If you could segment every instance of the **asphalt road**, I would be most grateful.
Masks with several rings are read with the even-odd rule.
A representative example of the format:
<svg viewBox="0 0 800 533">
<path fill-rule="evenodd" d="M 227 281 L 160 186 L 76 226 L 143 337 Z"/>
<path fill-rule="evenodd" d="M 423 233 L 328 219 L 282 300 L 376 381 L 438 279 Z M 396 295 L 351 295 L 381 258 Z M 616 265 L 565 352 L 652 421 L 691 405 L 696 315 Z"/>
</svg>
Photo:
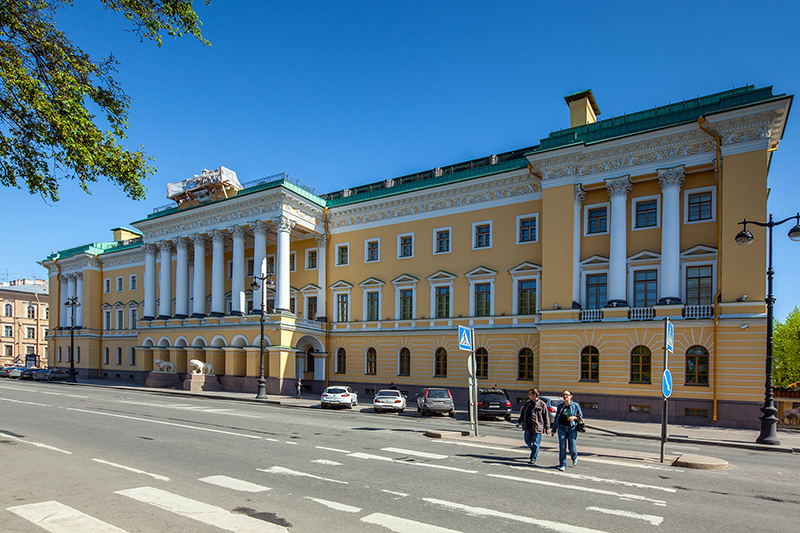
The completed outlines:
<svg viewBox="0 0 800 533">
<path fill-rule="evenodd" d="M 542 451 L 537 467 L 526 464 L 527 452 L 453 440 L 424 438 L 425 429 L 466 430 L 466 421 L 443 417 L 419 418 L 416 413 L 376 414 L 364 404 L 351 411 L 295 408 L 199 398 L 178 398 L 135 391 L 4 380 L 0 382 L 1 530 L 10 532 L 177 531 L 306 531 L 310 532 L 395 531 L 399 532 L 488 531 L 640 532 L 645 531 L 796 531 L 800 506 L 800 456 L 708 446 L 669 445 L 670 454 L 686 451 L 722 458 L 732 464 L 728 470 L 701 471 L 606 458 L 581 457 L 577 466 L 558 473 L 556 452 Z M 659 442 L 586 433 L 579 438 L 580 445 L 658 452 Z M 483 422 L 483 434 L 521 437 L 521 433 L 506 422 Z"/>
</svg>

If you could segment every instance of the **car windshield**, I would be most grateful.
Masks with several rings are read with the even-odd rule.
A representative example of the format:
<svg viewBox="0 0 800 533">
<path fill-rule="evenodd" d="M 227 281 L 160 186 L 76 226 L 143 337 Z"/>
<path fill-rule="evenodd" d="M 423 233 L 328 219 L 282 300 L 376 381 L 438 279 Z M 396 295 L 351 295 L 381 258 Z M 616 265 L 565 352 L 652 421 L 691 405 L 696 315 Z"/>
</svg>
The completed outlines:
<svg viewBox="0 0 800 533">
<path fill-rule="evenodd" d="M 484 401 L 495 402 L 505 402 L 505 398 L 502 394 L 496 393 L 487 393 L 482 396 L 482 400 Z"/>
<path fill-rule="evenodd" d="M 381 390 L 383 391 L 379 391 L 378 395 L 381 396 L 398 396 L 400 395 L 399 391 L 391 390 Z"/>
<path fill-rule="evenodd" d="M 332 389 L 327 389 L 325 392 L 329 394 L 342 394 L 346 393 L 346 390 L 342 388 L 336 388 Z"/>
<path fill-rule="evenodd" d="M 448 392 L 445 390 L 429 390 L 427 394 L 428 399 L 429 398 L 449 398 Z"/>
</svg>

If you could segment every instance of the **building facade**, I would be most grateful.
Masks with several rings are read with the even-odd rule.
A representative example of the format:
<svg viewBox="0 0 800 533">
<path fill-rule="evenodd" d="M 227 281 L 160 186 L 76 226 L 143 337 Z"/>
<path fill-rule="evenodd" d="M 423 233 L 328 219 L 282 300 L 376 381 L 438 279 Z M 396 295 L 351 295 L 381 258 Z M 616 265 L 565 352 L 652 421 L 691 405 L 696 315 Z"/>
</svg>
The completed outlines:
<svg viewBox="0 0 800 533">
<path fill-rule="evenodd" d="M 479 383 L 506 389 L 514 402 L 523 402 L 530 386 L 550 394 L 569 387 L 590 416 L 639 420 L 660 420 L 665 317 L 675 325 L 675 347 L 667 362 L 675 383 L 670 405 L 670 421 L 757 427 L 764 389 L 766 238 L 745 249 L 734 244 L 741 219 L 765 220 L 769 163 L 783 134 L 793 97 L 750 86 L 599 121 L 599 108 L 590 90 L 567 96 L 571 127 L 550 134 L 534 146 L 322 195 L 282 174 L 240 186 L 234 172 L 222 167 L 168 187 L 173 203 L 131 224 L 136 230 L 114 229 L 114 242 L 94 243 L 56 253 L 44 260 L 58 311 L 51 314 L 51 365 L 69 363 L 71 314 L 75 316 L 74 362 L 81 376 L 146 381 L 160 361 L 171 362 L 183 380 L 193 359 L 212 365 L 219 387 L 255 391 L 261 363 L 260 310 L 265 307 L 264 361 L 268 393 L 289 393 L 298 375 L 315 392 L 330 384 L 348 384 L 367 396 L 392 382 L 411 395 L 426 386 L 449 386 L 460 404 L 466 403 L 467 353 L 458 350 L 457 325 L 474 327 Z M 68 298 L 78 299 L 82 306 L 67 308 Z"/>
<path fill-rule="evenodd" d="M 0 364 L 38 365 L 48 360 L 49 301 L 47 280 L 22 279 L 0 284 L 0 335 L 0 345 Z"/>
</svg>

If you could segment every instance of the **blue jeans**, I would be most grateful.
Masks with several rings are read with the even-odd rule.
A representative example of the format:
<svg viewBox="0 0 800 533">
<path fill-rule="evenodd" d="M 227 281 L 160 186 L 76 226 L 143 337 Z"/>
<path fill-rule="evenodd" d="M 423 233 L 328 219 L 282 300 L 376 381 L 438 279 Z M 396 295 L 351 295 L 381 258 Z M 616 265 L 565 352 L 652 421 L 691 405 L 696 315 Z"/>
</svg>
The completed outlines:
<svg viewBox="0 0 800 533">
<path fill-rule="evenodd" d="M 578 457 L 576 446 L 577 430 L 568 426 L 563 426 L 559 425 L 557 431 L 559 446 L 559 466 L 563 467 L 567 467 L 566 457 L 567 451 L 567 447 L 569 447 L 570 456 L 573 461 Z"/>
<path fill-rule="evenodd" d="M 536 462 L 538 455 L 541 441 L 542 433 L 536 433 L 532 430 L 524 430 L 524 434 L 523 436 L 525 444 L 531 449 L 530 459 Z"/>
</svg>

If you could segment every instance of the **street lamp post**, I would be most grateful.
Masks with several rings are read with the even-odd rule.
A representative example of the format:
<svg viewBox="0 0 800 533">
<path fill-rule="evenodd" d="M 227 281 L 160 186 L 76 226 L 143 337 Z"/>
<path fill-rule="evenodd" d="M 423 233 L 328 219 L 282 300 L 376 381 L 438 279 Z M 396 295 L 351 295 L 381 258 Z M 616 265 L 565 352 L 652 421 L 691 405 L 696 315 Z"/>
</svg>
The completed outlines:
<svg viewBox="0 0 800 533">
<path fill-rule="evenodd" d="M 258 290 L 262 286 L 259 281 L 263 283 L 264 290 L 261 295 L 260 310 L 260 373 L 258 381 L 258 391 L 255 399 L 267 399 L 266 388 L 266 381 L 264 373 L 264 352 L 265 346 L 264 335 L 265 311 L 266 289 L 275 289 L 275 284 L 272 278 L 272 274 L 264 276 L 254 276 L 251 287 L 254 291 Z"/>
<path fill-rule="evenodd" d="M 75 308 L 80 306 L 81 304 L 76 296 L 66 298 L 65 305 L 71 309 L 70 345 L 70 362 L 69 375 L 67 381 L 73 383 L 77 382 L 76 377 L 76 373 L 74 364 L 75 358 L 74 340 L 75 320 Z"/>
<path fill-rule="evenodd" d="M 738 245 L 745 246 L 753 242 L 754 238 L 751 232 L 747 230 L 747 223 L 768 228 L 768 243 L 767 296 L 765 300 L 767 307 L 766 363 L 765 398 L 764 406 L 760 409 L 763 414 L 760 418 L 761 422 L 761 431 L 756 441 L 757 443 L 774 445 L 780 445 L 776 430 L 777 422 L 777 410 L 774 406 L 773 391 L 773 308 L 775 300 L 773 295 L 772 234 L 773 227 L 781 225 L 795 218 L 796 223 L 787 234 L 792 241 L 800 241 L 800 212 L 796 215 L 774 223 L 772 214 L 770 214 L 768 222 L 764 223 L 744 220 L 738 224 L 743 225 L 743 229 L 736 235 L 735 240 Z"/>
</svg>

